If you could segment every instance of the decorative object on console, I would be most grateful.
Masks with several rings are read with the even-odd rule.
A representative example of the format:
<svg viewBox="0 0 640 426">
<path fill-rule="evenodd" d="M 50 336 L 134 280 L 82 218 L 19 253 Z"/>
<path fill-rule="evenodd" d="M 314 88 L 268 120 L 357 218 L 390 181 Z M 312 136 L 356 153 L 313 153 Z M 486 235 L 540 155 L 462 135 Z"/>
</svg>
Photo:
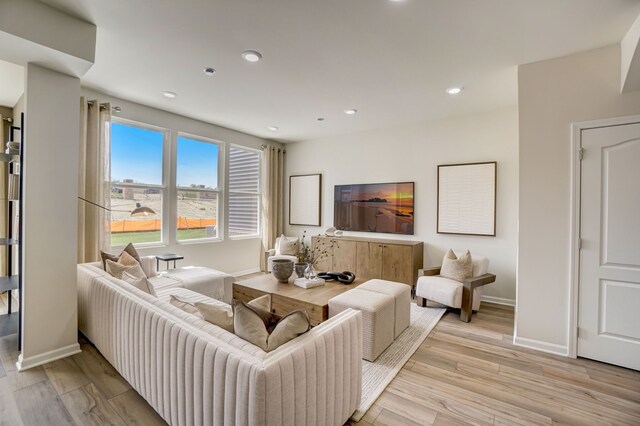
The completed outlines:
<svg viewBox="0 0 640 426">
<path fill-rule="evenodd" d="M 272 273 L 275 278 L 280 282 L 287 283 L 293 272 L 294 262 L 289 259 L 276 259 L 272 261 Z"/>
<path fill-rule="evenodd" d="M 330 227 L 325 228 L 324 232 L 325 236 L 327 236 L 331 237 L 335 235 L 336 229 L 336 228 L 332 226 Z"/>
<path fill-rule="evenodd" d="M 338 230 L 403 234 L 414 235 L 414 182 L 401 182 L 399 183 L 336 185 L 334 189 L 334 225 Z"/>
<path fill-rule="evenodd" d="M 497 161 L 489 162 L 443 165 L 438 165 L 437 218 L 437 233 L 491 236 L 496 236 L 496 197 Z"/>
<path fill-rule="evenodd" d="M 321 226 L 321 198 L 322 174 L 308 174 L 306 175 L 291 175 L 289 179 L 289 224 L 294 225 Z"/>
</svg>

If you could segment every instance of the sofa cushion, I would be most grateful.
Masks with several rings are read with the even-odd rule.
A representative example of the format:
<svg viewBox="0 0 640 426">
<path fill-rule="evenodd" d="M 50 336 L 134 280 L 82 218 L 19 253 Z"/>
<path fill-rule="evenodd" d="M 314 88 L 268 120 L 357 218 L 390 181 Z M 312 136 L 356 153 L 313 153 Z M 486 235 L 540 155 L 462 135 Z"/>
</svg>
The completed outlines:
<svg viewBox="0 0 640 426">
<path fill-rule="evenodd" d="M 310 329 L 310 325 L 308 315 L 303 311 L 294 311 L 281 318 L 275 325 L 271 331 L 270 329 L 269 320 L 261 310 L 253 307 L 243 302 L 234 301 L 234 332 L 238 336 L 268 352 L 273 350 L 285 343 L 306 332 Z"/>
<path fill-rule="evenodd" d="M 188 313 L 195 315 L 200 316 L 199 312 L 195 305 L 195 303 L 189 299 L 179 295 L 171 294 L 169 297 L 169 303 Z"/>
<path fill-rule="evenodd" d="M 465 279 L 473 276 L 473 264 L 470 253 L 467 249 L 466 253 L 458 258 L 452 250 L 450 249 L 444 257 L 440 273 L 442 277 L 451 279 L 462 283 Z"/>
</svg>

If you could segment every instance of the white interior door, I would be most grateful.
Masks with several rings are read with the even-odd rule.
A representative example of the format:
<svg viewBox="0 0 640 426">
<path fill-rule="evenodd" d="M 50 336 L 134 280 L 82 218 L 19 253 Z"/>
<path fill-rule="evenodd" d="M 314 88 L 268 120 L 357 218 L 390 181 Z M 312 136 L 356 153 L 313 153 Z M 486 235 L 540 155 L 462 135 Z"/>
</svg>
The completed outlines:
<svg viewBox="0 0 640 426">
<path fill-rule="evenodd" d="M 581 236 L 577 355 L 584 357 L 630 368 L 640 370 L 640 123 L 622 125 L 583 130 L 581 140 L 583 151 L 581 174 Z"/>
</svg>

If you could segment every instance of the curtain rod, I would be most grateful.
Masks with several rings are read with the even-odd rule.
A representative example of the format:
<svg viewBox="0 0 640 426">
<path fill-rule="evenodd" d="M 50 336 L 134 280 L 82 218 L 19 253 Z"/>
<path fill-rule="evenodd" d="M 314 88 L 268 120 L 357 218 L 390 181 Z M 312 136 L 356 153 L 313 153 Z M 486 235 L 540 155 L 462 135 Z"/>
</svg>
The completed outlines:
<svg viewBox="0 0 640 426">
<path fill-rule="evenodd" d="M 119 106 L 112 106 L 111 108 L 112 112 L 121 112 L 122 110 L 123 109 Z M 109 104 L 107 103 L 99 103 L 100 110 L 101 109 L 106 109 Z M 95 105 L 97 101 L 93 100 L 91 100 L 87 102 L 92 105 Z"/>
<path fill-rule="evenodd" d="M 262 146 L 261 144 L 261 149 L 263 150 L 270 147 L 276 149 L 282 149 L 283 153 L 286 154 L 286 149 L 282 148 L 279 148 L 272 146 L 264 144 Z"/>
</svg>

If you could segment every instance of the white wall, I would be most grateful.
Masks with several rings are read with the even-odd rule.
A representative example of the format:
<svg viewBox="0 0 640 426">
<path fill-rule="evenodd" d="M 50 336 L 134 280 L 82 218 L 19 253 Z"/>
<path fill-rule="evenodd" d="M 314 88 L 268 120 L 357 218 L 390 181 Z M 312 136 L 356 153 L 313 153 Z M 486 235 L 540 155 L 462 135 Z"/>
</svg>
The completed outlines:
<svg viewBox="0 0 640 426">
<path fill-rule="evenodd" d="M 23 173 L 23 233 L 21 250 L 23 255 L 23 292 L 22 296 L 23 344 L 18 364 L 19 369 L 25 369 L 46 361 L 78 352 L 77 331 L 76 251 L 77 237 L 77 212 L 76 203 L 78 170 L 79 122 L 79 110 L 80 80 L 69 76 L 28 63 L 26 70 L 26 83 L 25 98 L 26 114 Z"/>
<path fill-rule="evenodd" d="M 173 243 L 165 245 L 137 249 L 143 255 L 150 255 L 168 252 L 178 253 L 186 258 L 178 262 L 179 265 L 195 265 L 209 267 L 235 275 L 246 272 L 251 272 L 259 270 L 260 264 L 261 238 L 257 238 L 211 242 L 185 243 Z M 114 117 L 119 117 L 164 128 L 183 132 L 216 140 L 258 149 L 268 141 L 257 137 L 182 116 L 139 104 L 112 97 L 89 89 L 83 88 L 81 93 L 89 99 L 97 99 L 101 102 L 111 102 L 112 107 L 116 105 L 122 107 L 122 112 L 114 113 Z M 165 267 L 162 261 L 160 267 Z"/>
<path fill-rule="evenodd" d="M 285 160 L 287 181 L 290 174 L 322 173 L 323 184 L 322 201 L 322 228 L 314 228 L 286 225 L 287 235 L 301 235 L 304 228 L 312 235 L 333 224 L 333 185 L 343 184 L 415 181 L 415 236 L 400 236 L 393 234 L 350 233 L 356 235 L 422 240 L 425 244 L 424 266 L 440 265 L 445 252 L 450 248 L 465 249 L 488 256 L 491 263 L 490 271 L 498 276 L 496 283 L 486 287 L 485 295 L 515 301 L 517 195 L 518 191 L 518 134 L 517 110 L 515 107 L 474 116 L 395 127 L 338 137 L 288 144 Z M 436 233 L 437 186 L 437 165 L 494 160 L 498 162 L 497 203 L 497 237 L 443 235 Z M 286 189 L 285 209 L 288 213 L 288 187 Z"/>
<path fill-rule="evenodd" d="M 640 90 L 620 95 L 620 47 L 616 45 L 570 56 L 524 65 L 519 68 L 519 81 L 520 175 L 518 281 L 518 292 L 515 342 L 522 344 L 563 354 L 567 354 L 569 317 L 570 219 L 570 197 L 571 123 L 576 122 L 631 115 L 640 113 Z"/>
</svg>

